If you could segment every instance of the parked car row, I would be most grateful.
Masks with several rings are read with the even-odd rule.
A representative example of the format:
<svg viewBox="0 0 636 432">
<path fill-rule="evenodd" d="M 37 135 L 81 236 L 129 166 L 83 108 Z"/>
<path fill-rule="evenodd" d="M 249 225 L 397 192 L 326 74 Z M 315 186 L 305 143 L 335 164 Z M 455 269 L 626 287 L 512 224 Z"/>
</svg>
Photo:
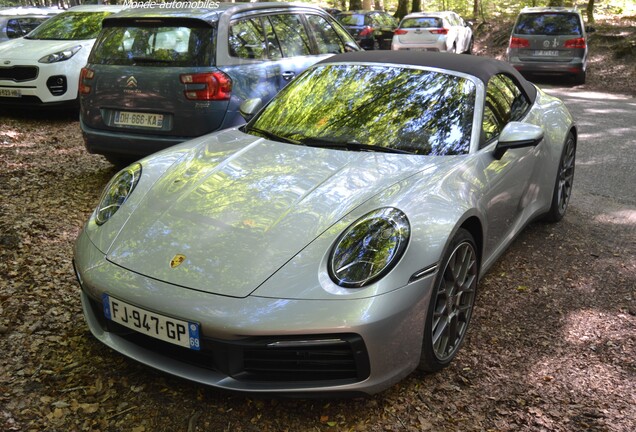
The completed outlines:
<svg viewBox="0 0 636 432">
<path fill-rule="evenodd" d="M 108 16 L 123 10 L 118 6 L 79 6 L 58 15 L 26 36 L 0 44 L 0 105 L 52 105 L 82 101 L 81 122 L 89 151 L 101 153 L 117 163 L 146 154 L 199 135 L 242 122 L 237 110 L 241 101 L 258 92 L 266 102 L 294 76 L 324 56 L 360 48 L 471 53 L 474 41 L 471 26 L 453 11 L 411 13 L 398 22 L 384 11 L 333 11 L 338 21 L 316 8 L 296 8 L 292 14 L 287 8 L 276 14 L 266 6 L 237 7 L 229 5 L 216 10 L 192 12 L 184 25 L 171 10 L 148 12 L 133 9 L 104 20 Z M 588 54 L 586 29 L 580 14 L 575 8 L 524 8 L 515 23 L 506 57 L 516 69 L 527 76 L 559 74 L 572 76 L 577 84 L 585 81 Z M 4 32 L 12 37 L 29 30 L 43 15 L 57 11 L 26 8 L 0 10 L 0 23 L 5 21 Z M 78 85 L 79 71 L 86 63 L 103 21 L 104 27 L 88 68 L 83 71 Z M 165 67 L 173 68 L 178 79 L 163 80 Z M 220 95 L 199 88 L 215 88 Z M 160 92 L 152 83 L 161 82 Z M 22 15 L 23 21 L 10 17 Z M 122 74 L 128 76 L 122 86 Z"/>
</svg>

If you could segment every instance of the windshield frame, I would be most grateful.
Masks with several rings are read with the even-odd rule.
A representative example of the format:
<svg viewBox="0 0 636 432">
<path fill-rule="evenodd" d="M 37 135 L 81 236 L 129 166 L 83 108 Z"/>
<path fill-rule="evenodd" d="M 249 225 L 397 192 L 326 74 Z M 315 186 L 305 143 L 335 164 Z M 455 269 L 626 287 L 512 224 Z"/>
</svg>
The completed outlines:
<svg viewBox="0 0 636 432">
<path fill-rule="evenodd" d="M 457 71 L 439 68 L 406 64 L 387 63 L 377 62 L 331 62 L 316 64 L 309 68 L 297 77 L 294 81 L 300 80 L 303 75 L 311 73 L 316 68 L 335 65 L 344 66 L 356 66 L 381 67 L 418 70 L 443 74 L 465 79 L 474 85 L 474 100 L 473 115 L 468 150 L 464 155 L 472 154 L 479 151 L 479 145 L 481 134 L 481 126 L 485 96 L 485 85 L 480 79 L 473 75 Z M 250 129 L 254 127 L 258 128 L 260 127 L 254 126 L 262 115 L 266 112 L 268 107 L 277 99 L 293 88 L 293 84 L 282 89 L 277 96 L 269 102 L 240 129 L 249 134 Z M 289 145 L 304 145 L 302 142 L 296 143 L 288 142 Z M 411 153 L 416 156 L 426 156 L 431 157 L 435 155 L 427 155 Z M 318 139 L 321 137 L 307 137 L 313 139 Z M 267 131 L 275 134 L 279 133 L 272 131 Z M 329 148 L 329 145 L 325 145 L 324 148 Z M 399 151 L 396 153 L 404 153 Z"/>
</svg>

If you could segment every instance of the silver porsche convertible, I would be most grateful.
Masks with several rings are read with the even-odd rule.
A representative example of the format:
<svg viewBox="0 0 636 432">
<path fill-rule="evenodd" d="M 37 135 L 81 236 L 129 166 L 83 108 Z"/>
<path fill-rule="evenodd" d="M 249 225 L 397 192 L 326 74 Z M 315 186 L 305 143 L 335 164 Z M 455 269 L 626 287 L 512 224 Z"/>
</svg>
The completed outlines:
<svg viewBox="0 0 636 432">
<path fill-rule="evenodd" d="M 257 98 L 241 104 L 248 124 L 204 136 L 156 153 L 120 171 L 107 186 L 98 205 L 76 241 L 74 260 L 84 313 L 93 336 L 114 350 L 159 370 L 211 386 L 236 391 L 298 395 L 375 393 L 387 388 L 417 368 L 434 372 L 448 365 L 457 354 L 468 331 L 479 280 L 528 223 L 539 218 L 558 222 L 565 214 L 573 184 L 577 130 L 565 104 L 536 88 L 505 63 L 482 57 L 445 54 L 379 51 L 336 55 L 301 74 L 264 107 Z"/>
</svg>

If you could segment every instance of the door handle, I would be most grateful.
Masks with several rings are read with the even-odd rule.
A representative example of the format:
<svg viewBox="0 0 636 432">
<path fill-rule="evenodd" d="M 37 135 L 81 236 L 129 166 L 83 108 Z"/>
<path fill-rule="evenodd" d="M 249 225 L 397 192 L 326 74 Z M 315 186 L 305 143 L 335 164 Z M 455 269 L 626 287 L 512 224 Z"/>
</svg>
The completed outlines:
<svg viewBox="0 0 636 432">
<path fill-rule="evenodd" d="M 282 75 L 283 79 L 287 81 L 291 80 L 295 75 L 295 72 L 291 71 L 286 71 L 288 72 L 283 72 Z"/>
</svg>

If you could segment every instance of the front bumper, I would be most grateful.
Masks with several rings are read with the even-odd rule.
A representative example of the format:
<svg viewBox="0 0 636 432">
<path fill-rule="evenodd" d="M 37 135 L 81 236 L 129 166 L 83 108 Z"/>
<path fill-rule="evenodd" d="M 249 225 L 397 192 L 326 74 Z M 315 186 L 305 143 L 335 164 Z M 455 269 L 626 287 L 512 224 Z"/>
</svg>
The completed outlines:
<svg viewBox="0 0 636 432">
<path fill-rule="evenodd" d="M 92 128 L 86 125 L 80 115 L 80 125 L 86 148 L 89 153 L 99 154 L 116 155 L 135 156 L 139 157 L 146 156 L 169 147 L 183 142 L 194 137 L 181 137 L 150 135 L 131 133 L 124 131 L 109 131 Z"/>
<path fill-rule="evenodd" d="M 76 104 L 78 100 L 78 80 L 81 67 L 73 58 L 66 61 L 57 63 L 45 64 L 32 61 L 21 61 L 8 67 L 0 66 L 3 70 L 0 76 L 11 77 L 4 79 L 0 78 L 0 94 L 14 94 L 10 97 L 0 95 L 0 105 L 17 106 L 51 106 L 71 103 Z M 26 75 L 18 72 L 13 78 L 13 73 L 19 69 L 35 71 Z"/>
<path fill-rule="evenodd" d="M 512 57 L 509 61 L 510 64 L 522 74 L 559 75 L 575 75 L 584 72 L 586 69 L 586 64 L 579 59 L 575 59 L 566 62 L 548 61 L 530 61 Z"/>
<path fill-rule="evenodd" d="M 118 352 L 154 368 L 189 380 L 224 389 L 254 393 L 278 393 L 295 395 L 376 393 L 387 388 L 414 370 L 419 362 L 424 324 L 434 274 L 384 295 L 354 300 L 295 300 L 259 297 L 233 298 L 182 288 L 136 274 L 106 261 L 103 255 L 82 231 L 76 243 L 74 263 L 82 291 L 83 311 L 90 330 L 97 339 Z M 163 343 L 118 326 L 104 319 L 100 300 L 104 292 L 120 299 L 159 313 L 200 323 L 203 350 L 195 351 Z"/>
</svg>

